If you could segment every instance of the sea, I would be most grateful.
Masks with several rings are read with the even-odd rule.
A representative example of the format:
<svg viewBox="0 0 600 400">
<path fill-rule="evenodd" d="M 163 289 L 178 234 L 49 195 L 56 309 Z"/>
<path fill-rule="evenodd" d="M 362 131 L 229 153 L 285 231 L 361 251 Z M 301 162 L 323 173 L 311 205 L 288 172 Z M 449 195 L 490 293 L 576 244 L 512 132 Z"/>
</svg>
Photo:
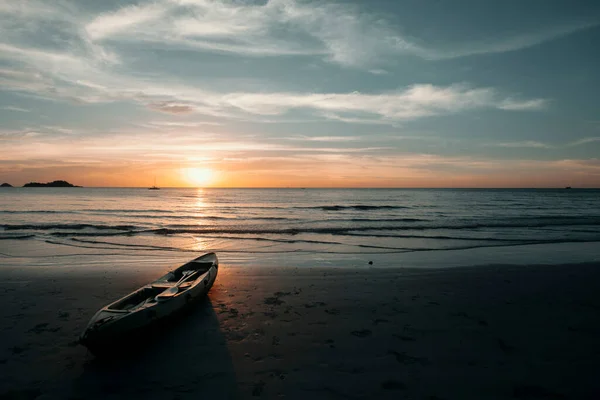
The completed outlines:
<svg viewBox="0 0 600 400">
<path fill-rule="evenodd" d="M 222 264 L 247 267 L 260 266 L 387 268 L 392 267 L 434 268 L 473 265 L 506 264 L 542 264 L 596 262 L 600 260 L 600 190 L 563 189 L 217 189 L 165 188 L 155 191 L 142 188 L 1 188 L 0 193 L 0 265 L 85 268 L 95 263 L 172 262 L 193 258 L 206 252 L 216 252 Z"/>
</svg>

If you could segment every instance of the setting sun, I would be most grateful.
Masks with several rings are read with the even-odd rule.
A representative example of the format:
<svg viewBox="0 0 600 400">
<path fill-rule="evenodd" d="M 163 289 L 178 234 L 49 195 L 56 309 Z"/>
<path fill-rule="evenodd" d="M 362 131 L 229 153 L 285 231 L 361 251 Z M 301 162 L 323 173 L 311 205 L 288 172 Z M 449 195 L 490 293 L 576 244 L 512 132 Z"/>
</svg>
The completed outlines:
<svg viewBox="0 0 600 400">
<path fill-rule="evenodd" d="M 214 180 L 215 174 L 212 170 L 204 168 L 188 168 L 183 170 L 183 174 L 185 178 L 189 183 L 194 185 L 203 186 L 210 185 Z"/>
</svg>

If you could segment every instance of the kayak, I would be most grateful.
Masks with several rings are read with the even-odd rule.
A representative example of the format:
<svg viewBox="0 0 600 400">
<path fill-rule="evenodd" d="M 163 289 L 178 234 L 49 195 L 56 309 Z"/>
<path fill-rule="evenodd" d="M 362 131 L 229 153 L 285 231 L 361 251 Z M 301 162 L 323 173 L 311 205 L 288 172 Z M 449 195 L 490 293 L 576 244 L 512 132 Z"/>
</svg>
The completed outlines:
<svg viewBox="0 0 600 400">
<path fill-rule="evenodd" d="M 180 313 L 208 293 L 216 278 L 218 270 L 218 259 L 215 253 L 208 253 L 184 264 L 176 269 L 99 310 L 91 319 L 80 339 L 80 343 L 85 346 L 93 353 L 97 355 L 111 349 L 115 349 L 134 341 L 138 334 L 163 321 Z"/>
</svg>

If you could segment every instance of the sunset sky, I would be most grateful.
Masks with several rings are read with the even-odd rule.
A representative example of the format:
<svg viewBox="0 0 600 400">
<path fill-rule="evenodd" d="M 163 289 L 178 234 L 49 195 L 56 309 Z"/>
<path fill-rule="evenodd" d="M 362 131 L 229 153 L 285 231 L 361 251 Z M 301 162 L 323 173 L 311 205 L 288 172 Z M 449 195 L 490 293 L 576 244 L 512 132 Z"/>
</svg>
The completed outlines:
<svg viewBox="0 0 600 400">
<path fill-rule="evenodd" d="M 600 187 L 600 1 L 485 0 L 263 1 L 160 0 L 141 2 L 82 0 L 0 0 L 0 181 L 19 186 L 27 182 L 63 179 L 82 186 L 150 186 L 156 177 L 158 186 L 292 187 Z"/>
</svg>

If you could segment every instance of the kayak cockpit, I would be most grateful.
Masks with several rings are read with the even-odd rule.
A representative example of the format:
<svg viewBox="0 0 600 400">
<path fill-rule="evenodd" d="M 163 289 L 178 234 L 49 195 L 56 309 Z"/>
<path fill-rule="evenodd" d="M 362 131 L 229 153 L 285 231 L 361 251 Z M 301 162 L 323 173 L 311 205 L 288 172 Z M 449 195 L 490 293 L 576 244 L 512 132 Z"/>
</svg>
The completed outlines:
<svg viewBox="0 0 600 400">
<path fill-rule="evenodd" d="M 134 292 L 130 295 L 108 306 L 106 310 L 123 310 L 128 311 L 137 308 L 145 303 L 150 299 L 154 299 L 157 295 L 163 292 L 166 288 L 149 286 L 140 289 Z"/>
<path fill-rule="evenodd" d="M 214 266 L 214 263 L 210 261 L 209 262 L 203 261 L 191 261 L 173 271 L 170 272 L 152 283 L 152 286 L 159 287 L 168 288 L 170 283 L 172 285 L 179 281 L 183 276 L 184 272 L 189 271 L 195 271 L 199 272 L 193 276 L 201 275 L 207 272 L 210 268 Z"/>
</svg>

